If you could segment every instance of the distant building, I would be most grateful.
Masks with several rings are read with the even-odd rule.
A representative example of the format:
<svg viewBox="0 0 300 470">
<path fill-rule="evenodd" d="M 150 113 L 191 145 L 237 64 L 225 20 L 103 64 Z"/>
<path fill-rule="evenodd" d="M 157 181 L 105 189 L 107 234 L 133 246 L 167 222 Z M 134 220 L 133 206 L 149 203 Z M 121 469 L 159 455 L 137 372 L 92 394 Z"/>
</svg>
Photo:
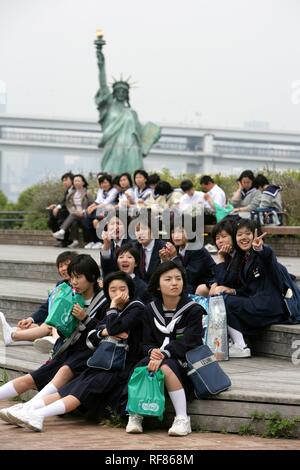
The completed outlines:
<svg viewBox="0 0 300 470">
<path fill-rule="evenodd" d="M 212 174 L 221 173 L 225 175 L 234 174 L 238 175 L 243 169 L 262 170 L 266 168 L 279 170 L 294 169 L 300 170 L 300 133 L 273 131 L 266 129 L 248 129 L 170 125 L 162 125 L 162 136 L 144 161 L 145 169 L 152 173 L 167 168 L 175 175 L 186 173 L 199 174 Z M 98 172 L 101 167 L 101 150 L 97 147 L 100 135 L 98 124 L 91 121 L 20 117 L 3 114 L 0 118 L 0 153 L 2 157 L 0 182 L 3 190 L 11 200 L 16 200 L 20 192 L 30 185 L 44 180 L 48 177 L 59 176 L 66 171 L 81 172 L 85 174 Z"/>
</svg>

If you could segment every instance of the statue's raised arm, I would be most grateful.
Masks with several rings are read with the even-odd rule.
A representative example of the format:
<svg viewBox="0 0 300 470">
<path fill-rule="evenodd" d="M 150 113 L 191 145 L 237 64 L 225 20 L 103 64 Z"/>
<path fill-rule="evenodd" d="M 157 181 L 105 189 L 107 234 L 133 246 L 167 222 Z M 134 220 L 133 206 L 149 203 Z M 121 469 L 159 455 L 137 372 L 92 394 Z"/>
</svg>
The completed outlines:
<svg viewBox="0 0 300 470">
<path fill-rule="evenodd" d="M 102 48 L 105 43 L 102 33 L 97 36 L 96 42 L 95 40 L 97 61 L 99 74 L 99 83 L 100 87 L 96 94 L 95 99 L 96 105 L 99 112 L 99 122 L 101 126 L 103 134 L 99 146 L 102 150 L 102 157 L 101 168 L 103 172 L 114 174 L 119 174 L 125 172 L 133 173 L 137 169 L 143 168 L 143 157 L 149 152 L 152 145 L 159 139 L 160 133 L 160 128 L 154 124 L 150 123 L 143 126 L 139 122 L 137 113 L 131 108 L 129 100 L 129 92 L 130 86 L 129 81 L 121 79 L 113 83 L 111 92 L 107 84 L 105 66 L 105 59 Z"/>
</svg>

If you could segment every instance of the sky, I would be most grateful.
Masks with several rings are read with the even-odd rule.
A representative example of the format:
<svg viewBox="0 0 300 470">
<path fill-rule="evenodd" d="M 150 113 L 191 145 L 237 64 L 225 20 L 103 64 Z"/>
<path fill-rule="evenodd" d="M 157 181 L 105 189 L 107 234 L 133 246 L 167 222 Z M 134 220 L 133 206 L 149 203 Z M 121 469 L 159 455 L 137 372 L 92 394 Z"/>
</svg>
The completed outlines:
<svg viewBox="0 0 300 470">
<path fill-rule="evenodd" d="M 131 76 L 133 81 L 137 82 L 130 95 L 131 106 L 137 111 L 141 121 L 151 120 L 163 124 L 177 124 L 209 126 L 243 127 L 246 121 L 268 122 L 270 130 L 300 130 L 300 2 L 296 0 L 39 0 L 0 0 L 0 85 L 6 84 L 7 98 L 6 112 L 15 115 L 54 117 L 97 120 L 94 98 L 98 85 L 98 75 L 94 42 L 96 29 L 102 29 L 107 43 L 104 49 L 108 79 Z"/>
</svg>

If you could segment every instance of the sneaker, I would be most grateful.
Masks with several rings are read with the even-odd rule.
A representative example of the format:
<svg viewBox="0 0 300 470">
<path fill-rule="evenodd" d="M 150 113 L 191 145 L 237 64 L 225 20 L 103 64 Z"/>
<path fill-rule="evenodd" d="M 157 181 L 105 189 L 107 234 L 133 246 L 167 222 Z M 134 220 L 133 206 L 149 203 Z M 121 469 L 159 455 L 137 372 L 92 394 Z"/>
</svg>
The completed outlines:
<svg viewBox="0 0 300 470">
<path fill-rule="evenodd" d="M 10 424 L 12 424 L 12 422 L 7 413 L 8 410 L 13 409 L 17 410 L 22 408 L 25 405 L 22 403 L 20 403 L 8 408 L 4 408 L 0 410 L 0 419 L 1 419 L 6 422 Z"/>
<path fill-rule="evenodd" d="M 91 242 L 87 243 L 84 247 L 84 249 L 92 249 L 94 244 L 94 242 Z"/>
<path fill-rule="evenodd" d="M 56 232 L 52 233 L 52 236 L 58 240 L 62 240 L 64 239 L 65 231 L 64 231 L 61 229 Z"/>
<path fill-rule="evenodd" d="M 52 336 L 44 336 L 46 337 L 36 339 L 33 343 L 33 346 L 39 351 L 46 354 L 50 353 L 56 341 Z"/>
<path fill-rule="evenodd" d="M 44 417 L 39 415 L 33 408 L 27 405 L 28 406 L 24 406 L 19 410 L 15 410 L 11 408 L 7 410 L 7 414 L 11 421 L 11 423 L 15 424 L 21 427 L 27 427 L 32 430 L 37 431 L 42 431 L 43 425 Z"/>
<path fill-rule="evenodd" d="M 129 415 L 129 418 L 128 423 L 126 427 L 126 432 L 129 433 L 137 434 L 139 433 L 143 433 L 143 429 L 142 425 L 143 417 L 137 414 L 132 414 L 134 415 Z"/>
<path fill-rule="evenodd" d="M 78 240 L 74 240 L 69 246 L 68 244 L 68 248 L 75 248 L 79 246 L 79 242 Z"/>
<path fill-rule="evenodd" d="M 168 433 L 169 436 L 183 436 L 187 435 L 192 432 L 191 429 L 190 420 L 190 416 L 186 417 L 176 416 L 174 419 L 172 426 L 169 430 Z"/>
<path fill-rule="evenodd" d="M 95 242 L 92 247 L 93 250 L 98 250 L 96 249 L 100 250 L 102 248 L 103 244 L 100 242 Z"/>
<path fill-rule="evenodd" d="M 13 342 L 12 335 L 12 334 L 15 329 L 8 324 L 3 313 L 1 311 L 0 314 L 0 342 L 4 343 L 4 345 L 8 345 L 12 343 Z"/>
<path fill-rule="evenodd" d="M 251 357 L 251 352 L 249 348 L 248 347 L 244 347 L 244 348 L 239 345 L 235 343 L 233 343 L 229 348 L 229 357 L 232 358 L 242 358 Z"/>
</svg>

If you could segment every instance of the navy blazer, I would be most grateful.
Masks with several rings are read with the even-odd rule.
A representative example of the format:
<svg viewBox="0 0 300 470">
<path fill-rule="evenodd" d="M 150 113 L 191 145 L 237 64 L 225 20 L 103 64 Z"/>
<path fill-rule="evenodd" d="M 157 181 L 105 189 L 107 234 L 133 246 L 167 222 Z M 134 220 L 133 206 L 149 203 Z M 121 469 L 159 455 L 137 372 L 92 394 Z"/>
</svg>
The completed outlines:
<svg viewBox="0 0 300 470">
<path fill-rule="evenodd" d="M 180 255 L 173 260 L 176 262 L 182 264 L 186 271 L 187 279 L 187 291 L 190 293 L 194 293 L 199 284 L 205 284 L 212 285 L 215 281 L 214 269 L 216 264 L 211 256 L 205 248 L 202 248 L 197 250 L 192 250 L 186 249 L 183 259 Z"/>
<path fill-rule="evenodd" d="M 139 270 L 139 274 L 141 278 L 142 279 L 146 282 L 149 282 L 151 276 L 157 267 L 161 264 L 161 260 L 159 255 L 159 251 L 164 247 L 165 247 L 166 243 L 165 241 L 159 239 L 155 239 L 155 241 L 153 249 L 147 271 L 142 267 L 140 262 Z M 143 253 L 143 246 L 138 242 L 137 241 L 134 245 L 135 249 L 136 248 L 140 255 L 142 261 Z"/>
<path fill-rule="evenodd" d="M 245 264 L 240 267 L 239 278 L 240 276 L 240 283 L 236 289 L 236 295 L 230 295 L 226 296 L 225 301 L 229 325 L 240 330 L 235 324 L 234 317 L 238 316 L 243 324 L 242 331 L 244 334 L 251 333 L 254 328 L 258 329 L 265 326 L 285 321 L 286 315 L 286 311 L 281 293 L 277 283 L 277 260 L 272 249 L 265 244 L 262 251 L 252 251 Z"/>
<path fill-rule="evenodd" d="M 100 252 L 100 264 L 102 271 L 104 277 L 108 274 L 112 272 L 118 271 L 117 260 L 117 250 L 115 246 L 115 244 L 112 239 L 110 249 L 111 253 L 109 258 L 106 258 L 102 256 L 101 249 Z M 132 240 L 129 238 L 124 238 L 121 243 L 121 247 L 126 244 L 132 244 Z"/>
</svg>

